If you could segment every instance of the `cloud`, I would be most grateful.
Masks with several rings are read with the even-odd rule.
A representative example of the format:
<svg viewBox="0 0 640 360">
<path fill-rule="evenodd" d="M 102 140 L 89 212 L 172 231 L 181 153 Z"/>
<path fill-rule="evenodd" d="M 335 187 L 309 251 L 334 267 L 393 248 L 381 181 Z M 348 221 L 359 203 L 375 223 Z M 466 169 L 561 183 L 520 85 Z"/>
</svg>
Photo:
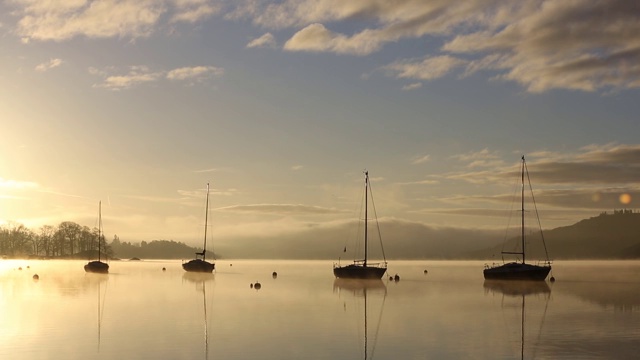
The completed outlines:
<svg viewBox="0 0 640 360">
<path fill-rule="evenodd" d="M 423 87 L 421 82 L 417 82 L 415 83 L 409 84 L 402 87 L 402 90 L 406 91 L 415 90 Z"/>
<path fill-rule="evenodd" d="M 38 188 L 39 186 L 38 184 L 34 182 L 24 181 L 13 180 L 0 178 L 0 188 L 11 189 L 25 189 Z"/>
<path fill-rule="evenodd" d="M 301 165 L 295 165 L 291 167 L 291 171 L 292 170 L 296 171 L 301 169 L 305 166 Z"/>
<path fill-rule="evenodd" d="M 58 58 L 53 58 L 55 59 L 50 59 L 48 62 L 42 63 L 36 66 L 35 70 L 39 72 L 44 72 L 57 67 L 61 65 L 63 62 L 62 60 Z"/>
<path fill-rule="evenodd" d="M 326 52 L 364 56 L 380 50 L 388 43 L 419 39 L 435 45 L 424 49 L 423 61 L 401 59 L 385 67 L 392 76 L 422 80 L 434 79 L 462 67 L 462 77 L 481 71 L 489 71 L 494 79 L 519 83 L 529 91 L 534 93 L 557 89 L 592 91 L 611 89 L 627 89 L 640 87 L 640 24 L 637 20 L 640 3 L 626 0 L 590 1 L 525 0 L 516 2 L 496 0 L 446 1 L 403 0 L 390 2 L 381 0 L 353 1 L 316 0 L 290 0 L 276 3 L 248 1 L 231 11 L 229 19 L 250 18 L 256 26 L 276 29 L 293 28 L 297 31 L 286 43 L 284 49 L 290 51 Z M 351 33 L 336 33 L 333 29 L 351 29 Z"/>
<path fill-rule="evenodd" d="M 500 167 L 504 166 L 504 161 L 499 158 L 499 154 L 491 151 L 486 148 L 476 152 L 470 152 L 466 154 L 460 154 L 452 156 L 452 158 L 462 162 L 468 163 L 465 167 L 472 168 L 484 167 L 489 168 Z"/>
<path fill-rule="evenodd" d="M 384 69 L 395 74 L 395 77 L 404 78 L 426 80 L 433 80 L 444 76 L 457 67 L 465 65 L 466 61 L 446 55 L 442 56 L 432 57 L 428 57 L 421 60 L 404 60 L 395 62 L 384 67 Z"/>
<path fill-rule="evenodd" d="M 11 14 L 18 19 L 12 32 L 26 44 L 35 41 L 65 41 L 76 37 L 133 39 L 147 37 L 179 22 L 189 24 L 204 21 L 224 11 L 223 17 L 228 20 L 242 21 L 246 19 L 260 29 L 286 29 L 294 33 L 284 44 L 283 49 L 292 52 L 325 52 L 349 55 L 366 56 L 379 51 L 390 43 L 419 42 L 422 55 L 409 59 L 399 59 L 382 67 L 388 76 L 425 81 L 456 73 L 460 78 L 481 72 L 489 73 L 491 79 L 518 83 L 529 92 L 538 93 L 555 89 L 610 92 L 640 87 L 640 23 L 637 19 L 640 3 L 627 0 L 590 1 L 534 0 L 509 1 L 493 0 L 445 1 L 402 0 L 398 1 L 372 0 L 345 1 L 329 0 L 294 0 L 272 1 L 254 0 L 217 2 L 206 0 L 66 0 L 54 1 L 14 0 L 9 3 Z M 270 31 L 248 43 L 247 47 L 276 46 Z M 415 82 L 403 88 L 409 91 L 417 86 Z"/>
<path fill-rule="evenodd" d="M 222 76 L 225 71 L 221 68 L 210 66 L 206 66 L 184 67 L 171 70 L 167 72 L 158 71 L 154 72 L 145 66 L 132 66 L 126 74 L 112 75 L 119 70 L 112 68 L 107 68 L 103 70 L 93 68 L 89 68 L 89 73 L 103 78 L 103 82 L 93 86 L 103 88 L 113 90 L 121 90 L 130 88 L 140 84 L 156 82 L 164 78 L 174 81 L 181 81 L 189 84 L 198 83 L 202 83 L 214 77 Z"/>
<path fill-rule="evenodd" d="M 261 36 L 249 42 L 246 46 L 248 48 L 260 48 L 264 47 L 271 48 L 275 48 L 277 45 L 276 41 L 274 37 L 271 33 L 266 33 Z"/>
<path fill-rule="evenodd" d="M 166 9 L 165 2 L 149 0 L 103 0 L 87 1 L 75 0 L 49 1 L 17 0 L 13 4 L 18 7 L 17 13 L 21 15 L 16 31 L 20 37 L 43 41 L 52 40 L 57 41 L 66 40 L 78 36 L 83 36 L 91 38 L 127 37 L 134 38 L 148 36 L 152 31 Z"/>
<path fill-rule="evenodd" d="M 208 18 L 217 13 L 221 10 L 221 6 L 218 4 L 213 4 L 208 0 L 173 0 L 173 4 L 175 8 L 175 12 L 170 22 L 183 22 L 194 23 L 204 19 Z"/>
<path fill-rule="evenodd" d="M 427 162 L 431 160 L 431 156 L 429 155 L 423 155 L 425 156 L 420 156 L 413 159 L 411 163 L 414 164 L 421 164 Z"/>
<path fill-rule="evenodd" d="M 340 54 L 363 55 L 367 55 L 380 49 L 381 43 L 373 33 L 367 32 L 363 32 L 352 37 L 348 37 L 331 31 L 321 24 L 316 23 L 308 26 L 294 34 L 284 45 L 284 49 L 288 51 L 333 52 Z"/>
<path fill-rule="evenodd" d="M 281 215 L 312 215 L 337 214 L 345 212 L 337 209 L 295 204 L 254 204 L 252 205 L 239 205 L 220 208 L 217 210 L 252 213 L 263 213 Z"/>
<path fill-rule="evenodd" d="M 95 85 L 95 87 L 106 88 L 106 89 L 115 90 L 127 89 L 136 85 L 144 83 L 154 82 L 161 78 L 162 74 L 158 72 L 151 72 L 146 66 L 132 66 L 127 74 L 119 75 L 106 75 L 103 82 L 100 84 Z M 90 73 L 97 73 L 94 71 L 90 70 Z"/>
<path fill-rule="evenodd" d="M 132 38 L 146 37 L 168 24 L 181 22 L 194 23 L 211 17 L 220 12 L 221 6 L 208 0 L 67 0 L 53 1 L 15 0 L 11 4 L 16 8 L 12 13 L 19 17 L 15 32 L 27 44 L 30 40 L 47 41 L 64 41 L 75 37 L 100 38 Z"/>
<path fill-rule="evenodd" d="M 607 209 L 625 207 L 636 207 L 640 198 L 640 145 L 623 145 L 610 144 L 586 146 L 575 153 L 558 154 L 551 152 L 537 152 L 533 160 L 527 161 L 527 167 L 534 190 L 537 203 L 560 207 L 594 209 Z M 506 163 L 499 159 L 495 159 L 496 163 L 504 163 L 489 170 L 479 170 L 455 172 L 440 175 L 443 179 L 464 181 L 476 184 L 512 184 L 520 175 L 520 162 Z M 513 196 L 504 194 L 495 196 L 469 196 L 457 198 L 440 199 L 446 202 L 474 201 L 506 202 L 512 200 Z M 480 152 L 458 155 L 458 159 L 473 163 L 484 158 L 495 158 L 499 155 L 485 149 Z"/>
<path fill-rule="evenodd" d="M 211 66 L 197 66 L 195 67 L 184 67 L 172 70 L 167 73 L 166 77 L 170 80 L 181 80 L 179 81 L 187 80 L 201 82 L 212 77 L 216 77 L 220 76 L 224 74 L 224 69 Z"/>
</svg>

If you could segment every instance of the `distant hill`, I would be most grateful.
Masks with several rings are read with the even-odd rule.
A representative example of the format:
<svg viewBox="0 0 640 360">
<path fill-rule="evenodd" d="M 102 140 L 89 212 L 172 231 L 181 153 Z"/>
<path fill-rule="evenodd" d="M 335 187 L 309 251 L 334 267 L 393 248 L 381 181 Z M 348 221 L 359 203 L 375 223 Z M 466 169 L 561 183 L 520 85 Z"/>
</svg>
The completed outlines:
<svg viewBox="0 0 640 360">
<path fill-rule="evenodd" d="M 133 244 L 126 242 L 115 241 L 110 244 L 115 257 L 122 259 L 138 258 L 143 259 L 189 259 L 194 257 L 196 252 L 202 251 L 201 248 L 192 247 L 180 242 L 176 242 L 172 240 L 154 240 L 149 242 L 143 241 L 139 244 Z M 214 257 L 214 254 L 207 252 L 207 256 Z"/>
<path fill-rule="evenodd" d="M 550 259 L 640 259 L 640 213 L 636 213 L 626 210 L 620 210 L 611 214 L 603 213 L 598 216 L 583 220 L 573 225 L 549 230 L 543 232 Z M 543 259 L 543 250 L 541 244 L 539 232 L 527 232 L 527 256 L 533 259 Z M 485 258 L 500 257 L 503 245 L 467 254 L 472 258 Z M 505 251 L 518 248 L 520 238 L 511 238 L 504 246 Z"/>
</svg>

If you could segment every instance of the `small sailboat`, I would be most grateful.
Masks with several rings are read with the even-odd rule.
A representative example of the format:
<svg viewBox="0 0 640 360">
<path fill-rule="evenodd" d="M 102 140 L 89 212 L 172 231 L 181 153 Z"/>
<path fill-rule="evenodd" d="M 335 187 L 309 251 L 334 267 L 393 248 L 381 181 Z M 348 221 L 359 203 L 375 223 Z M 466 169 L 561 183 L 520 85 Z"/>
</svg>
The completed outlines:
<svg viewBox="0 0 640 360">
<path fill-rule="evenodd" d="M 98 233 L 98 260 L 91 261 L 87 263 L 84 267 L 85 271 L 95 273 L 101 273 L 105 274 L 108 273 L 109 265 L 101 261 L 101 245 L 103 241 L 102 227 L 101 212 L 101 202 L 99 202 L 99 210 Z"/>
<path fill-rule="evenodd" d="M 209 195 L 209 183 L 207 183 L 206 203 L 205 218 L 204 240 L 202 252 L 196 252 L 196 258 L 187 262 L 182 264 L 183 269 L 188 272 L 200 272 L 209 273 L 213 272 L 216 264 L 206 261 L 207 232 L 208 226 Z"/>
<path fill-rule="evenodd" d="M 521 246 L 520 251 L 510 252 L 503 251 L 502 254 L 519 255 L 522 257 L 521 262 L 515 261 L 499 265 L 491 266 L 486 265 L 483 272 L 485 279 L 502 280 L 531 280 L 544 281 L 551 270 L 551 262 L 549 259 L 541 227 L 540 228 L 546 259 L 538 264 L 529 264 L 525 262 L 526 258 L 525 231 L 525 173 L 531 192 L 531 197 L 533 194 L 524 156 L 522 156 L 521 184 Z M 536 218 L 540 219 L 537 215 L 537 209 L 534 202 L 534 207 L 536 211 Z"/>
<path fill-rule="evenodd" d="M 360 279 L 381 279 L 384 274 L 387 270 L 387 262 L 384 253 L 384 249 L 382 249 L 383 262 L 377 263 L 372 263 L 368 262 L 368 199 L 370 195 L 372 196 L 371 188 L 369 180 L 368 171 L 365 171 L 364 216 L 364 257 L 360 260 L 356 260 L 351 264 L 343 266 L 334 263 L 333 271 L 335 278 Z M 380 243 L 382 248 L 382 242 L 380 238 Z M 375 213 L 375 206 L 374 208 L 374 215 Z M 377 216 L 376 218 L 376 225 L 377 223 Z"/>
</svg>

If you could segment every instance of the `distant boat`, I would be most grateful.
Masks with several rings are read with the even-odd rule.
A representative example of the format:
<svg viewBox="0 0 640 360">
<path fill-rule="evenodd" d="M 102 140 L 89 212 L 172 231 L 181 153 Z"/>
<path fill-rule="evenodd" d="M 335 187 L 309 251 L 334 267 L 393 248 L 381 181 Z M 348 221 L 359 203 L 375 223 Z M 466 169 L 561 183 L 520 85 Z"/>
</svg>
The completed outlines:
<svg viewBox="0 0 640 360">
<path fill-rule="evenodd" d="M 100 273 L 104 274 L 108 273 L 109 265 L 101 261 L 101 247 L 103 234 L 102 233 L 101 207 L 101 202 L 99 202 L 99 210 L 98 233 L 98 260 L 91 261 L 84 266 L 85 272 Z"/>
<path fill-rule="evenodd" d="M 187 262 L 182 264 L 183 269 L 188 272 L 198 272 L 211 273 L 215 267 L 215 263 L 207 262 L 206 259 L 207 232 L 208 224 L 209 196 L 209 182 L 207 185 L 205 219 L 204 239 L 203 248 L 202 252 L 196 252 L 196 258 Z"/>
<path fill-rule="evenodd" d="M 365 171 L 364 204 L 364 257 L 360 260 L 356 260 L 351 264 L 344 266 L 340 266 L 340 264 L 334 264 L 333 272 L 336 278 L 361 279 L 381 279 L 387 269 L 387 264 L 383 248 L 382 250 L 383 262 L 379 263 L 368 263 L 368 198 L 372 194 L 369 180 L 368 171 Z M 382 248 L 382 242 L 380 238 L 380 243 Z M 374 208 L 374 215 L 375 213 L 375 206 Z M 376 218 L 376 225 L 377 223 L 377 216 Z"/>
<path fill-rule="evenodd" d="M 536 265 L 526 263 L 525 226 L 525 173 L 532 196 L 533 194 L 524 156 L 522 156 L 521 184 L 521 251 L 509 252 L 502 251 L 502 254 L 519 255 L 523 256 L 521 262 L 516 261 L 493 266 L 485 266 L 484 272 L 484 279 L 505 280 L 529 280 L 544 281 L 551 270 L 551 263 L 548 256 L 541 227 L 540 232 L 545 251 L 546 260 Z M 537 209 L 534 202 L 534 206 L 536 213 L 536 218 L 540 219 L 537 215 Z"/>
</svg>

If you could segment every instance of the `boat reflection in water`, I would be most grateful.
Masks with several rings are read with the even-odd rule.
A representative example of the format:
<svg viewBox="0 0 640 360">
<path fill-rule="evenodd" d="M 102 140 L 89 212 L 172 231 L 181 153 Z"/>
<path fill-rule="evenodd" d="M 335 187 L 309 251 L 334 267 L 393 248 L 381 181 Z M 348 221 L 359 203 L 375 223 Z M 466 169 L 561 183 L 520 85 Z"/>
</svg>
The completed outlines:
<svg viewBox="0 0 640 360">
<path fill-rule="evenodd" d="M 551 290 L 547 282 L 534 281 L 494 280 L 485 280 L 484 287 L 487 292 L 499 294 L 503 295 L 502 304 L 504 308 L 505 297 L 517 298 L 521 298 L 520 325 L 520 358 L 524 360 L 525 346 L 525 325 L 526 313 L 525 309 L 527 297 L 532 297 L 543 296 L 546 298 L 544 310 L 540 324 L 539 331 L 541 331 L 550 298 Z M 534 348 L 535 351 L 535 343 Z"/>
<path fill-rule="evenodd" d="M 207 304 L 206 286 L 207 282 L 214 281 L 215 277 L 212 273 L 200 272 L 185 272 L 183 275 L 183 279 L 196 285 L 196 290 L 201 290 L 202 293 L 203 303 L 204 335 L 204 360 L 209 359 L 208 327 Z"/>
<path fill-rule="evenodd" d="M 374 354 L 383 311 L 386 298 L 387 290 L 386 286 L 381 279 L 348 279 L 336 278 L 333 285 L 334 292 L 337 290 L 340 294 L 344 291 L 352 294 L 356 301 L 362 298 L 364 310 L 364 319 L 363 323 L 364 331 L 363 347 L 364 351 L 363 356 L 365 360 L 373 358 Z M 370 354 L 369 355 L 368 332 L 368 302 L 373 299 L 382 299 L 376 323 L 374 336 Z M 346 310 L 346 301 L 345 303 L 345 312 Z"/>
</svg>

